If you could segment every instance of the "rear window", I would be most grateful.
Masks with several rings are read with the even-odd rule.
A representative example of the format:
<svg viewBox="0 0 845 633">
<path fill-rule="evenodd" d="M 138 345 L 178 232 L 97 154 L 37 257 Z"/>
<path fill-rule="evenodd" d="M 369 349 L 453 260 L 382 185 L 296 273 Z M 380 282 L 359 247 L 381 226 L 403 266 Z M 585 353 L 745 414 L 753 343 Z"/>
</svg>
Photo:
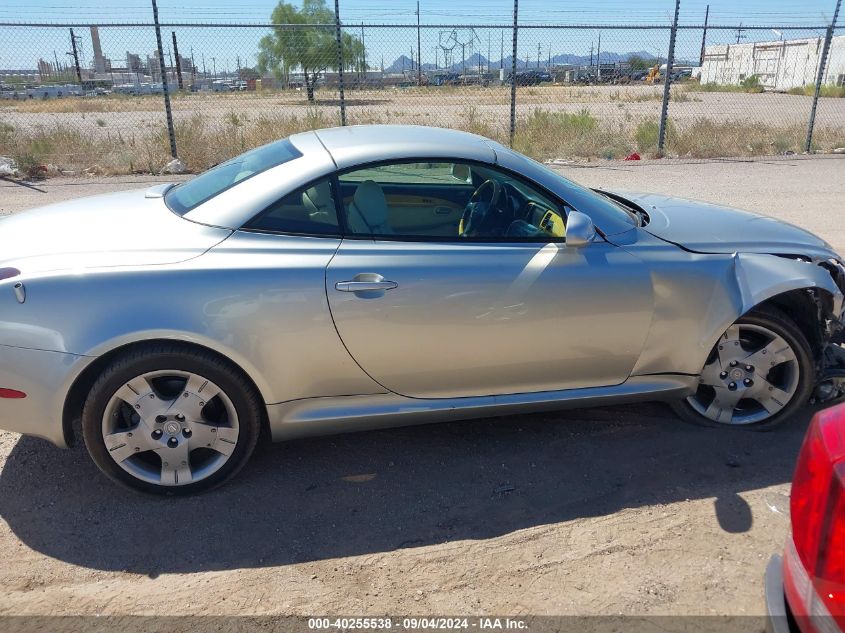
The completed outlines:
<svg viewBox="0 0 845 633">
<path fill-rule="evenodd" d="M 218 165 L 199 175 L 169 190 L 165 196 L 165 202 L 171 210 L 181 216 L 233 186 L 257 174 L 302 156 L 289 140 L 285 139 L 254 149 Z"/>
</svg>

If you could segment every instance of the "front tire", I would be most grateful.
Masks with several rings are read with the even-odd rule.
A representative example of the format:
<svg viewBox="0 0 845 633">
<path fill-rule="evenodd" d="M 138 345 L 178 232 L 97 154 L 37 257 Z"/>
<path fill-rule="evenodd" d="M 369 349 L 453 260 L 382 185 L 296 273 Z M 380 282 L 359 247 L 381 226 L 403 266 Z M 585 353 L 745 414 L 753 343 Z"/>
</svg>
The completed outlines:
<svg viewBox="0 0 845 633">
<path fill-rule="evenodd" d="M 708 426 L 743 428 L 754 430 L 769 430 L 788 421 L 795 412 L 809 400 L 815 377 L 813 357 L 810 345 L 804 335 L 791 319 L 779 312 L 772 310 L 760 310 L 749 313 L 737 320 L 720 338 L 709 355 L 701 374 L 699 386 L 695 394 L 679 402 L 672 403 L 673 410 L 685 421 Z"/>
<path fill-rule="evenodd" d="M 175 344 L 156 345 L 138 349 L 118 358 L 109 365 L 91 389 L 83 409 L 82 424 L 86 447 L 96 465 L 114 481 L 134 489 L 155 494 L 182 495 L 203 491 L 221 484 L 236 474 L 252 454 L 258 438 L 262 419 L 261 400 L 254 387 L 237 369 L 213 353 Z"/>
</svg>

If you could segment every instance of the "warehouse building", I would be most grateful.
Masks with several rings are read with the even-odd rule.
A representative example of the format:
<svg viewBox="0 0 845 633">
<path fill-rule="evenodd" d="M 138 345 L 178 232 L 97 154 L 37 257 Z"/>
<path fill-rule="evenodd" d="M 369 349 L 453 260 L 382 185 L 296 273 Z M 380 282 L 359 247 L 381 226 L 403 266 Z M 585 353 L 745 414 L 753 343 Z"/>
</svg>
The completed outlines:
<svg viewBox="0 0 845 633">
<path fill-rule="evenodd" d="M 815 83 L 824 42 L 824 37 L 808 39 L 800 39 L 707 46 L 704 54 L 700 78 L 701 83 L 738 84 L 755 74 L 765 89 L 783 91 Z M 845 84 L 845 34 L 832 38 L 829 60 L 825 70 L 824 84 L 841 86 Z"/>
</svg>

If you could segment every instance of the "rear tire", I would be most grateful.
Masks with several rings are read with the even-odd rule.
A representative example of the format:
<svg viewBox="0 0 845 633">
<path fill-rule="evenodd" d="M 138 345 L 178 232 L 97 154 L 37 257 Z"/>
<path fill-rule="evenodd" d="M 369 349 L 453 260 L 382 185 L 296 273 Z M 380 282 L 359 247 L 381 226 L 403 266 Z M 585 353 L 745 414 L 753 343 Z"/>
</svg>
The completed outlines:
<svg viewBox="0 0 845 633">
<path fill-rule="evenodd" d="M 255 388 L 237 368 L 213 353 L 173 343 L 164 343 L 138 349 L 118 358 L 107 367 L 90 391 L 83 409 L 82 424 L 85 444 L 95 464 L 114 481 L 136 490 L 163 495 L 185 495 L 200 492 L 220 485 L 235 475 L 251 456 L 260 433 L 263 403 Z"/>
<path fill-rule="evenodd" d="M 707 359 L 696 394 L 681 401 L 671 403 L 672 408 L 684 421 L 703 426 L 739 428 L 758 431 L 770 430 L 789 421 L 797 410 L 808 402 L 815 380 L 814 362 L 811 347 L 803 333 L 790 318 L 777 310 L 761 309 L 741 317 L 719 339 Z"/>
</svg>

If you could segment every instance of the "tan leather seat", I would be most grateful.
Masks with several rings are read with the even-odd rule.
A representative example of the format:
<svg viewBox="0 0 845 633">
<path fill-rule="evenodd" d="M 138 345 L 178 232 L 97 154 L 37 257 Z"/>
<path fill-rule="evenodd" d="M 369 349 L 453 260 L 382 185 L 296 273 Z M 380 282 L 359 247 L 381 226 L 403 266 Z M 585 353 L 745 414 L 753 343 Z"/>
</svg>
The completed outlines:
<svg viewBox="0 0 845 633">
<path fill-rule="evenodd" d="M 393 234 L 391 227 L 387 224 L 389 209 L 382 189 L 377 183 L 371 180 L 365 180 L 357 188 L 349 207 L 348 220 L 349 226 L 353 233 L 360 234 L 386 235 Z"/>
<path fill-rule="evenodd" d="M 303 206 L 306 210 L 311 221 L 325 223 L 334 225 L 337 223 L 336 218 L 336 211 L 333 198 L 331 192 L 331 185 L 327 182 L 322 182 L 305 190 L 302 194 L 302 202 Z"/>
</svg>

